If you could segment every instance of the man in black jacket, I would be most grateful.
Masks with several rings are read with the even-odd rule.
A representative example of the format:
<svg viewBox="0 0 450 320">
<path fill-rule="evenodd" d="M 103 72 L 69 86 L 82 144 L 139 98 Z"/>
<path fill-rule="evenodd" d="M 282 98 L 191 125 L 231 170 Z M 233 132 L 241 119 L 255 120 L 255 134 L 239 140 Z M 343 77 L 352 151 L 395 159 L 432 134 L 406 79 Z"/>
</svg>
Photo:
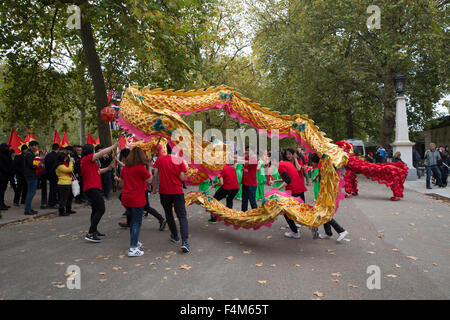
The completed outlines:
<svg viewBox="0 0 450 320">
<path fill-rule="evenodd" d="M 32 215 L 37 214 L 37 211 L 31 209 L 31 206 L 34 195 L 35 195 L 38 184 L 38 176 L 36 172 L 36 169 L 33 164 L 34 159 L 39 145 L 37 141 L 31 141 L 29 144 L 29 150 L 25 153 L 24 160 L 24 175 L 27 182 L 27 193 L 25 205 L 25 210 L 24 215 Z"/>
<path fill-rule="evenodd" d="M 56 163 L 57 153 L 59 149 L 59 145 L 55 143 L 52 146 L 52 151 L 45 156 L 44 163 L 46 171 L 46 178 L 49 182 L 49 187 L 48 208 L 56 209 L 57 197 L 57 185 L 58 179 L 56 175 L 55 168 Z"/>
<path fill-rule="evenodd" d="M 26 180 L 24 174 L 24 156 L 28 149 L 27 145 L 22 145 L 20 154 L 16 155 L 13 161 L 14 165 L 15 175 L 16 175 L 17 185 L 14 197 L 14 205 L 19 207 L 19 203 L 25 204 L 25 200 L 27 191 L 27 187 Z"/>
<path fill-rule="evenodd" d="M 9 149 L 9 145 L 3 142 L 0 146 L 0 210 L 9 210 L 10 206 L 5 205 L 4 198 L 8 183 L 13 172 L 13 165 L 12 160 L 10 156 Z"/>
</svg>

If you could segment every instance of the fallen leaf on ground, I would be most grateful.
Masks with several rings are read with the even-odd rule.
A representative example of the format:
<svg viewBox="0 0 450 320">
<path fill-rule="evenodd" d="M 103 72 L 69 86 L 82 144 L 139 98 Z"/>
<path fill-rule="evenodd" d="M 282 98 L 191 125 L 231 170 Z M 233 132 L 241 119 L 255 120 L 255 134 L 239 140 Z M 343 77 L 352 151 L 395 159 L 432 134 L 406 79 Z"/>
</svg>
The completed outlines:
<svg viewBox="0 0 450 320">
<path fill-rule="evenodd" d="M 105 256 L 101 255 L 99 255 L 95 258 L 100 259 L 104 257 Z"/>
<path fill-rule="evenodd" d="M 264 266 L 263 265 L 262 261 L 261 263 L 254 264 L 256 265 L 254 266 L 260 267 Z"/>
<path fill-rule="evenodd" d="M 265 238 L 267 239 L 271 239 L 273 237 L 270 235 Z"/>
<path fill-rule="evenodd" d="M 413 256 L 407 256 L 408 259 L 414 260 L 418 260 L 418 258 Z"/>
<path fill-rule="evenodd" d="M 151 266 L 152 265 L 156 265 L 156 263 L 154 262 L 150 262 L 149 265 Z"/>
<path fill-rule="evenodd" d="M 388 274 L 387 277 L 391 278 L 395 278 L 398 276 L 393 274 Z"/>
<path fill-rule="evenodd" d="M 121 272 L 124 274 L 128 274 L 128 272 L 124 271 L 125 272 Z"/>
<path fill-rule="evenodd" d="M 203 249 L 198 249 L 197 252 L 203 252 L 205 250 Z"/>
<path fill-rule="evenodd" d="M 430 271 L 426 270 L 423 270 L 423 272 L 428 273 Z"/>
<path fill-rule="evenodd" d="M 103 283 L 104 282 L 108 280 L 106 279 L 99 279 L 99 282 Z"/>
<path fill-rule="evenodd" d="M 432 263 L 433 266 L 438 266 L 438 264 L 436 263 Z"/>
<path fill-rule="evenodd" d="M 275 267 L 276 267 L 276 264 L 273 264 L 270 266 Z"/>
<path fill-rule="evenodd" d="M 66 263 L 62 262 L 57 262 L 55 264 L 59 265 L 63 265 Z"/>
<path fill-rule="evenodd" d="M 313 294 L 319 297 L 323 297 L 325 295 L 322 293 L 317 291 L 316 290 Z"/>
<path fill-rule="evenodd" d="M 122 259 L 126 256 L 124 255 L 119 255 L 119 258 Z"/>
<path fill-rule="evenodd" d="M 106 272 L 99 272 L 100 275 L 106 275 Z"/>
<path fill-rule="evenodd" d="M 368 240 L 365 238 L 360 238 L 360 240 L 364 241 Z"/>
<path fill-rule="evenodd" d="M 267 280 L 258 280 L 258 283 L 262 284 L 266 284 L 267 282 Z"/>
<path fill-rule="evenodd" d="M 395 264 L 395 267 L 400 268 L 401 266 L 399 264 Z"/>
<path fill-rule="evenodd" d="M 168 255 L 163 257 L 166 259 L 168 259 L 172 256 Z"/>
<path fill-rule="evenodd" d="M 73 260 L 76 262 L 79 262 L 85 259 L 80 258 L 78 259 Z"/>
<path fill-rule="evenodd" d="M 337 279 L 332 279 L 333 282 L 338 283 L 340 281 Z"/>
<path fill-rule="evenodd" d="M 117 271 L 121 270 L 123 268 L 121 267 L 112 267 L 112 270 Z"/>
<path fill-rule="evenodd" d="M 445 218 L 441 215 L 437 215 L 439 216 L 435 216 L 438 218 Z"/>
<path fill-rule="evenodd" d="M 295 264 L 295 267 L 300 267 L 302 265 L 299 264 Z"/>
<path fill-rule="evenodd" d="M 373 251 L 367 251 L 367 253 L 371 254 L 375 254 L 375 252 Z"/>
<path fill-rule="evenodd" d="M 189 270 L 193 267 L 192 266 L 185 264 L 183 265 L 182 265 L 178 268 L 182 269 Z"/>
<path fill-rule="evenodd" d="M 228 244 L 232 244 L 232 242 L 230 241 L 226 241 L 223 243 Z"/>
<path fill-rule="evenodd" d="M 357 288 L 359 287 L 357 285 L 349 284 L 348 283 L 348 287 Z"/>
<path fill-rule="evenodd" d="M 340 277 L 343 275 L 339 272 L 335 273 L 330 274 L 335 277 Z"/>
<path fill-rule="evenodd" d="M 215 300 L 211 297 L 208 297 L 208 300 Z"/>
<path fill-rule="evenodd" d="M 399 215 L 401 213 L 397 212 L 393 212 L 392 214 L 395 215 Z"/>
<path fill-rule="evenodd" d="M 393 248 L 392 251 L 397 252 L 400 250 L 396 248 Z"/>
<path fill-rule="evenodd" d="M 57 288 L 65 288 L 65 285 L 63 284 L 54 284 L 53 286 Z"/>
<path fill-rule="evenodd" d="M 135 264 L 136 267 L 138 267 L 142 265 L 143 264 Z"/>
<path fill-rule="evenodd" d="M 232 259 L 233 261 L 233 256 L 229 256 L 227 257 L 226 258 L 226 259 L 231 261 Z"/>
<path fill-rule="evenodd" d="M 251 250 L 247 250 L 242 252 L 245 254 L 249 254 L 253 251 Z"/>
<path fill-rule="evenodd" d="M 167 268 L 164 269 L 166 270 L 171 270 L 171 267 L 167 267 Z"/>
<path fill-rule="evenodd" d="M 410 226 L 415 226 L 415 223 L 409 223 Z"/>
<path fill-rule="evenodd" d="M 234 298 L 231 300 L 239 300 L 239 298 Z"/>
<path fill-rule="evenodd" d="M 163 257 L 157 257 L 154 259 L 159 260 L 163 259 L 161 258 Z"/>
</svg>

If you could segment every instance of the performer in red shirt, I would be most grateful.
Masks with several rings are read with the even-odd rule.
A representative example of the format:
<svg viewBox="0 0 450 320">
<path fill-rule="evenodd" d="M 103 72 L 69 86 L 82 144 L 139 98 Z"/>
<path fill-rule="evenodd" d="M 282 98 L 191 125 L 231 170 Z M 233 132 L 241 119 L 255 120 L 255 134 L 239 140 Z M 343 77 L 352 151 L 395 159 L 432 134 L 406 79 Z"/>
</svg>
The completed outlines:
<svg viewBox="0 0 450 320">
<path fill-rule="evenodd" d="M 226 206 L 231 209 L 233 208 L 233 200 L 238 192 L 239 190 L 239 184 L 237 176 L 236 169 L 232 166 L 230 164 L 226 164 L 220 172 L 218 176 L 219 182 L 213 185 L 213 189 L 217 186 L 222 186 L 215 192 L 214 198 L 219 201 L 226 197 Z M 216 217 L 211 215 L 209 222 L 212 223 L 216 223 Z"/>
<path fill-rule="evenodd" d="M 131 218 L 130 227 L 130 248 L 128 252 L 128 257 L 141 256 L 145 253 L 141 249 L 142 243 L 138 241 L 140 229 L 142 224 L 142 219 L 144 208 L 147 202 L 146 197 L 147 183 L 152 183 L 151 166 L 149 170 L 145 167 L 147 161 L 146 156 L 143 150 L 138 147 L 134 147 L 131 151 L 127 158 L 125 167 L 123 167 L 120 177 L 120 185 L 122 188 L 121 200 L 122 204 L 126 209 L 128 214 Z"/>
<path fill-rule="evenodd" d="M 261 168 L 258 163 L 257 158 L 253 150 L 247 146 L 245 152 L 245 156 L 243 168 L 242 184 L 242 200 L 241 211 L 247 211 L 248 207 L 248 200 L 253 210 L 257 208 L 256 196 L 257 182 L 257 176 L 256 178 L 257 170 Z"/>
<path fill-rule="evenodd" d="M 177 243 L 179 240 L 178 233 L 175 221 L 173 215 L 173 207 L 178 218 L 180 225 L 181 241 L 182 239 L 181 250 L 186 253 L 190 251 L 190 247 L 187 241 L 189 232 L 188 231 L 188 224 L 185 203 L 184 193 L 182 187 L 185 178 L 186 166 L 180 159 L 171 154 L 172 150 L 168 144 L 167 149 L 168 154 L 158 157 L 154 165 L 153 193 L 156 193 L 156 188 L 157 178 L 159 174 L 159 186 L 160 200 L 165 212 L 167 223 L 171 232 L 170 241 Z"/>
<path fill-rule="evenodd" d="M 291 153 L 291 149 L 287 149 L 283 151 L 282 156 L 283 161 L 279 162 L 278 170 L 283 180 L 276 180 L 271 182 L 271 184 L 283 181 L 283 184 L 279 188 L 280 190 L 284 188 L 291 191 L 293 197 L 300 197 L 304 202 L 305 200 L 304 192 L 307 190 L 304 184 L 303 176 L 300 176 L 298 169 L 294 166 L 292 162 L 293 160 L 298 163 L 295 157 L 295 151 Z M 286 232 L 284 235 L 291 238 L 300 238 L 300 232 L 298 232 L 298 228 L 295 222 L 293 221 L 285 215 L 284 216 L 292 232 Z"/>
<path fill-rule="evenodd" d="M 105 205 L 103 196 L 101 192 L 101 180 L 100 175 L 112 169 L 113 162 L 107 167 L 100 170 L 96 160 L 111 152 L 113 149 L 117 148 L 118 142 L 115 143 L 115 144 L 98 152 L 94 153 L 94 146 L 90 144 L 84 145 L 82 149 L 81 170 L 80 175 L 83 180 L 83 190 L 85 193 L 91 204 L 92 209 L 91 218 L 91 224 L 88 233 L 85 238 L 87 240 L 93 242 L 101 242 L 100 237 L 106 236 L 97 230 L 97 227 L 105 211 Z"/>
</svg>

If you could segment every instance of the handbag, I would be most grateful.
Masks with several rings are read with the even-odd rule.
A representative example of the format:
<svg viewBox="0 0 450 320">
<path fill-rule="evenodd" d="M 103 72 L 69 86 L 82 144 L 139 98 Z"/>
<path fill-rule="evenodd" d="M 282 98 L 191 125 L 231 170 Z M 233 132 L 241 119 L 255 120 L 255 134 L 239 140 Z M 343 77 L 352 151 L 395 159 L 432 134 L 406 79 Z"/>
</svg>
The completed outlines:
<svg viewBox="0 0 450 320">
<path fill-rule="evenodd" d="M 80 186 L 78 181 L 74 175 L 72 173 L 72 192 L 74 197 L 78 196 L 80 193 Z"/>
</svg>

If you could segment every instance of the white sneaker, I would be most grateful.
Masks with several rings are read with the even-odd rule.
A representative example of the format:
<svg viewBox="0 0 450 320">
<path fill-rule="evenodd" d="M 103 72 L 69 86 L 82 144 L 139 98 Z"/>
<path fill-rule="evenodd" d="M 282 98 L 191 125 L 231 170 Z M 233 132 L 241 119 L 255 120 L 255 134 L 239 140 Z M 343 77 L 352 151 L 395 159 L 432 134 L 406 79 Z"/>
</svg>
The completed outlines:
<svg viewBox="0 0 450 320">
<path fill-rule="evenodd" d="M 339 241 L 343 240 L 348 233 L 349 232 L 345 231 L 341 233 L 340 232 L 339 236 L 336 241 L 341 242 Z"/>
<path fill-rule="evenodd" d="M 130 248 L 128 252 L 128 256 L 131 257 L 136 257 L 144 255 L 144 251 L 143 251 L 138 248 Z"/>
<path fill-rule="evenodd" d="M 284 236 L 289 238 L 293 238 L 297 239 L 301 238 L 301 236 L 299 232 L 295 233 L 291 231 L 289 232 L 284 233 Z"/>
<path fill-rule="evenodd" d="M 137 247 L 138 249 L 142 247 L 142 243 L 139 241 L 138 240 Z"/>
<path fill-rule="evenodd" d="M 302 226 L 302 225 L 295 223 L 297 224 L 295 224 L 297 228 L 301 228 Z M 290 228 L 290 227 L 287 223 L 286 228 Z"/>
<path fill-rule="evenodd" d="M 331 239 L 332 237 L 333 236 L 329 236 L 325 234 L 319 234 L 319 238 L 322 239 Z"/>
</svg>

